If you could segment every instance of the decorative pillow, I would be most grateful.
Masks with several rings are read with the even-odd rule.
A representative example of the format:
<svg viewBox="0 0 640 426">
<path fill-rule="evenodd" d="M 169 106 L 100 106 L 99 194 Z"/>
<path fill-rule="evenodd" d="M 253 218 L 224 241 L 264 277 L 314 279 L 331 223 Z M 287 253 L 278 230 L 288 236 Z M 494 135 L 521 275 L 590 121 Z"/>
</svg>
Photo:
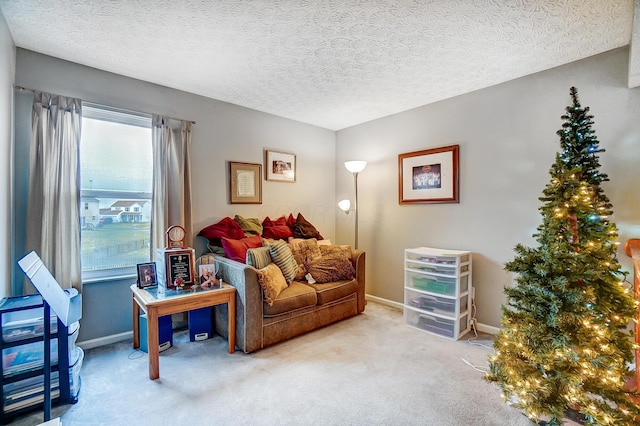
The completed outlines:
<svg viewBox="0 0 640 426">
<path fill-rule="evenodd" d="M 265 218 L 262 223 L 263 227 L 280 226 L 287 226 L 287 219 L 283 216 L 281 216 L 281 217 L 275 220 L 276 221 L 272 220 L 268 217 Z"/>
<path fill-rule="evenodd" d="M 245 237 L 244 232 L 237 222 L 229 217 L 226 217 L 217 223 L 204 228 L 197 235 L 207 238 L 211 244 L 220 246 L 220 239 L 224 237 L 232 239 L 240 239 Z"/>
<path fill-rule="evenodd" d="M 290 227 L 293 231 L 293 228 L 296 222 L 296 220 L 293 216 L 292 213 L 290 213 L 286 220 L 286 225 Z"/>
<path fill-rule="evenodd" d="M 353 279 L 355 276 L 355 271 L 351 261 L 348 260 L 341 256 L 337 257 L 332 256 L 328 257 L 320 257 L 311 261 L 306 266 L 308 272 L 318 284 L 348 279 Z"/>
<path fill-rule="evenodd" d="M 263 233 L 263 237 L 268 238 L 277 239 L 281 239 L 285 240 L 292 236 L 292 231 L 288 226 L 284 225 L 285 226 L 276 226 L 264 227 Z"/>
<path fill-rule="evenodd" d="M 280 269 L 286 280 L 287 284 L 292 282 L 296 276 L 298 267 L 290 248 L 283 240 L 275 240 L 269 247 L 270 253 L 272 260 Z"/>
<path fill-rule="evenodd" d="M 321 253 L 315 238 L 310 239 L 294 240 L 294 242 L 288 243 L 298 266 L 298 271 L 295 278 L 296 281 L 302 281 L 307 272 L 305 265 L 315 259 L 321 256 Z"/>
<path fill-rule="evenodd" d="M 247 250 L 250 248 L 255 248 L 262 247 L 262 240 L 260 236 L 253 236 L 253 237 L 238 239 L 237 240 L 226 238 L 222 238 L 221 240 L 226 256 L 231 259 L 245 264 Z"/>
<path fill-rule="evenodd" d="M 351 260 L 352 256 L 352 251 L 351 246 L 347 245 L 324 245 L 319 243 L 319 248 L 322 255 L 326 257 L 333 256 L 341 256 L 347 259 L 347 260 Z"/>
<path fill-rule="evenodd" d="M 220 245 L 207 244 L 207 245 L 209 252 L 225 257 L 226 257 L 226 254 L 223 247 Z"/>
<path fill-rule="evenodd" d="M 234 219 L 238 224 L 243 231 L 245 237 L 248 237 L 256 235 L 261 235 L 263 230 L 262 223 L 256 218 L 245 218 L 239 215 L 235 215 Z"/>
<path fill-rule="evenodd" d="M 279 267 L 276 264 L 272 263 L 258 270 L 258 280 L 263 290 L 265 298 L 270 307 L 272 306 L 275 300 L 282 291 L 288 287 L 288 285 Z"/>
<path fill-rule="evenodd" d="M 258 248 L 251 248 L 247 250 L 246 257 L 246 264 L 255 267 L 256 269 L 260 269 L 264 268 L 272 262 L 269 247 L 260 247 Z"/>
<path fill-rule="evenodd" d="M 332 245 L 332 243 L 330 239 L 324 239 L 322 240 L 318 240 L 318 245 Z"/>
<path fill-rule="evenodd" d="M 301 213 L 298 213 L 296 221 L 293 227 L 293 236 L 299 238 L 315 238 L 318 240 L 324 239 L 317 229 L 309 222 L 303 217 Z"/>
</svg>

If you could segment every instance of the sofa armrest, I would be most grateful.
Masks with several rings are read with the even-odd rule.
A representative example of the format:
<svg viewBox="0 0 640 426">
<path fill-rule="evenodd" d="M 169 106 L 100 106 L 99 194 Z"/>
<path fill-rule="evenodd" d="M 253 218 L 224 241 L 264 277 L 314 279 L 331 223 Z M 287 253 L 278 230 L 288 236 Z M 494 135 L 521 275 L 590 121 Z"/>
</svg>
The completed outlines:
<svg viewBox="0 0 640 426">
<path fill-rule="evenodd" d="M 251 266 L 220 256 L 216 256 L 216 271 L 220 273 L 223 281 L 235 287 L 236 291 L 236 345 L 246 353 L 256 351 L 262 347 L 262 334 L 263 300 L 261 287 L 258 281 L 257 270 Z M 221 305 L 215 308 L 215 318 L 216 332 L 227 338 L 228 310 L 226 305 Z"/>
<path fill-rule="evenodd" d="M 358 313 L 362 313 L 365 309 L 366 301 L 365 283 L 366 281 L 365 277 L 366 273 L 365 252 L 361 250 L 352 250 L 352 261 L 354 268 L 356 272 L 356 279 L 358 282 Z"/>
</svg>

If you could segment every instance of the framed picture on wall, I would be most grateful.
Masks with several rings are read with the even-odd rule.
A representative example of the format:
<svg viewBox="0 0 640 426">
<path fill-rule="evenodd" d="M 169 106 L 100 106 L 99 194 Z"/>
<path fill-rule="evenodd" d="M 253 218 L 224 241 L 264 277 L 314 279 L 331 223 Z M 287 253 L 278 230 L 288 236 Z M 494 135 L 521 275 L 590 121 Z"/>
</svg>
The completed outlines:
<svg viewBox="0 0 640 426">
<path fill-rule="evenodd" d="M 398 155 L 399 180 L 399 204 L 422 203 L 459 203 L 459 145 L 453 145 L 402 154 Z"/>
<path fill-rule="evenodd" d="M 229 196 L 230 204 L 262 204 L 261 169 L 261 164 L 255 163 L 229 162 Z"/>
<path fill-rule="evenodd" d="M 296 182 L 296 155 L 289 153 L 270 150 L 265 150 L 265 179 L 269 181 L 292 182 Z"/>
</svg>

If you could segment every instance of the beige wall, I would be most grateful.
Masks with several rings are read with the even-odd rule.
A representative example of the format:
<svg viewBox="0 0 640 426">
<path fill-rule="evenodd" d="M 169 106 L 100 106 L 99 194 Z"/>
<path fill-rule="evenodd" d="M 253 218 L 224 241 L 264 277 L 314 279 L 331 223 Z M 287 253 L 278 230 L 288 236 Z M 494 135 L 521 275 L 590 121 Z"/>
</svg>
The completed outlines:
<svg viewBox="0 0 640 426">
<path fill-rule="evenodd" d="M 4 297 L 10 294 L 11 272 L 11 239 L 6 237 L 12 235 L 12 198 L 11 194 L 12 182 L 12 159 L 13 155 L 12 144 L 13 122 L 13 87 L 15 71 L 15 47 L 4 18 L 0 12 L 0 183 L 0 206 L 0 232 L 5 236 L 0 244 L 0 279 L 2 283 L 0 287 L 0 297 Z"/>
<path fill-rule="evenodd" d="M 503 270 L 504 263 L 514 257 L 513 247 L 518 243 L 535 245 L 532 235 L 541 221 L 538 198 L 549 180 L 548 172 L 559 149 L 559 140 L 555 133 L 561 126 L 561 116 L 570 102 L 569 89 L 572 85 L 578 87 L 580 100 L 595 116 L 594 128 L 602 146 L 607 151 L 601 155 L 602 170 L 612 179 L 603 188 L 614 205 L 614 219 L 620 230 L 622 243 L 631 237 L 640 237 L 640 108 L 640 88 L 627 89 L 628 50 L 624 48 L 516 80 L 350 128 L 337 132 L 337 166 L 350 159 L 365 159 L 370 163 L 359 178 L 360 231 L 359 244 L 367 253 L 367 293 L 396 302 L 403 302 L 403 249 L 421 246 L 467 250 L 474 252 L 473 277 L 476 293 L 478 322 L 496 327 L 500 324 L 500 306 L 504 301 L 502 287 L 512 284 L 512 277 Z M 398 205 L 398 154 L 453 144 L 460 144 L 460 204 Z M 343 167 L 338 167 L 336 177 L 336 200 L 352 196 L 353 178 Z M 337 215 L 336 228 L 339 242 L 350 243 L 353 237 L 353 216 Z M 620 251 L 619 260 L 630 270 L 629 258 Z"/>
<path fill-rule="evenodd" d="M 227 216 L 262 217 L 268 215 L 275 218 L 284 214 L 300 212 L 328 238 L 335 236 L 335 132 L 234 105 L 99 70 L 18 48 L 16 60 L 16 84 L 31 88 L 79 98 L 90 102 L 137 111 L 154 112 L 196 121 L 192 134 L 193 198 L 193 219 L 195 232 Z M 263 205 L 231 205 L 227 203 L 227 160 L 264 164 L 263 152 L 266 148 L 296 153 L 297 159 L 297 183 L 268 182 L 263 180 Z M 79 341 L 85 341 L 131 330 L 131 307 L 129 285 L 136 281 L 134 277 L 126 280 L 85 284 L 83 291 L 84 312 Z M 31 92 L 16 92 L 16 202 L 17 236 L 15 243 L 18 257 L 23 244 L 28 172 L 28 149 L 30 133 Z M 15 282 L 17 289 L 22 282 Z"/>
</svg>

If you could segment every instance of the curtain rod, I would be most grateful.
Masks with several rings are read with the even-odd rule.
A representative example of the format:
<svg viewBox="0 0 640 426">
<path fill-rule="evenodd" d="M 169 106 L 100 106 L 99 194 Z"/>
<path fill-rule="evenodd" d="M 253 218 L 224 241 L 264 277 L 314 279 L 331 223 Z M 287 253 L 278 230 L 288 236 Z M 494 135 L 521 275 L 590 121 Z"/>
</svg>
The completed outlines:
<svg viewBox="0 0 640 426">
<path fill-rule="evenodd" d="M 22 91 L 27 91 L 32 92 L 32 93 L 36 91 L 35 89 L 27 88 L 23 86 L 15 85 L 15 89 Z M 107 106 L 107 107 L 120 109 L 120 110 L 132 112 L 142 114 L 151 115 L 150 113 L 146 112 L 137 111 L 115 107 Z M 173 117 L 167 117 L 170 119 L 180 121 L 187 121 L 194 125 L 196 124 L 196 122 L 192 120 L 184 120 L 179 118 Z M 90 103 L 91 103 L 95 105 L 103 105 L 101 104 L 95 103 L 87 101 L 85 102 Z"/>
</svg>

